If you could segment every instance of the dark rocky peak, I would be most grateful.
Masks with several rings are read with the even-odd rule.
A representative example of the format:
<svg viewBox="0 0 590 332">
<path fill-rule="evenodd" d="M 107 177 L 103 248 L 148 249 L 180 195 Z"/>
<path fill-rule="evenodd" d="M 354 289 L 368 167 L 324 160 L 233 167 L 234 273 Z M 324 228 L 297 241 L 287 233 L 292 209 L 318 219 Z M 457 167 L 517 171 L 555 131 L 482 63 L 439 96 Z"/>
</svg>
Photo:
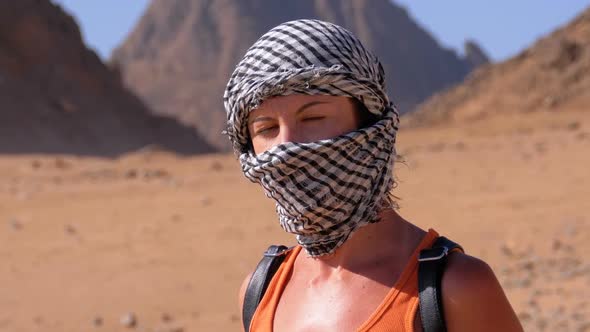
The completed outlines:
<svg viewBox="0 0 590 332">
<path fill-rule="evenodd" d="M 194 126 L 212 144 L 226 150 L 229 146 L 227 139 L 220 134 L 225 125 L 225 116 L 222 103 L 223 90 L 231 72 L 250 45 L 266 31 L 283 22 L 300 18 L 317 18 L 341 25 L 351 30 L 371 49 L 380 57 L 386 72 L 389 92 L 402 112 L 409 111 L 433 93 L 462 80 L 473 68 L 473 62 L 460 57 L 454 52 L 443 48 L 423 29 L 412 20 L 405 9 L 386 0 L 311 0 L 289 1 L 241 0 L 154 0 L 136 26 L 121 46 L 114 51 L 110 62 L 120 70 L 125 84 L 134 91 L 158 114 L 173 117 L 188 125 Z"/>
<path fill-rule="evenodd" d="M 140 149 L 148 145 L 157 145 L 164 149 L 185 153 L 193 153 L 211 151 L 211 147 L 198 137 L 194 129 L 181 125 L 172 119 L 154 116 L 139 99 L 123 87 L 117 74 L 104 65 L 94 52 L 86 48 L 75 20 L 58 6 L 47 0 L 0 1 L 0 138 L 0 153 L 68 153 L 111 156 Z"/>
</svg>

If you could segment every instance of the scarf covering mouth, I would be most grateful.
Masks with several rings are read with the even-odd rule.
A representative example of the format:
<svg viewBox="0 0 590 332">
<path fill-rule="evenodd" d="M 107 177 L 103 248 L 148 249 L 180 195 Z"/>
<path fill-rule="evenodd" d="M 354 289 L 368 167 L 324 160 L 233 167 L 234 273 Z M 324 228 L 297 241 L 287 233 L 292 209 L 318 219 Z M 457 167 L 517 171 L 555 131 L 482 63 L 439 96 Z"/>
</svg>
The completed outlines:
<svg viewBox="0 0 590 332">
<path fill-rule="evenodd" d="M 393 186 L 392 171 L 395 155 L 395 140 L 400 116 L 386 94 L 383 69 L 378 59 L 364 47 L 356 37 L 346 29 L 330 23 L 306 19 L 283 23 L 263 35 L 246 53 L 229 79 L 224 95 L 224 103 L 227 113 L 227 133 L 246 177 L 252 181 L 261 184 L 267 196 L 275 200 L 280 223 L 286 231 L 297 235 L 297 240 L 311 256 L 320 256 L 332 253 L 363 225 L 378 221 L 378 213 L 382 202 L 390 202 L 389 193 Z M 264 100 L 274 96 L 284 96 L 292 94 L 346 96 L 357 100 L 380 119 L 374 125 L 336 137 L 309 143 L 286 142 L 257 155 L 250 149 L 247 122 L 250 111 L 258 107 Z"/>
</svg>

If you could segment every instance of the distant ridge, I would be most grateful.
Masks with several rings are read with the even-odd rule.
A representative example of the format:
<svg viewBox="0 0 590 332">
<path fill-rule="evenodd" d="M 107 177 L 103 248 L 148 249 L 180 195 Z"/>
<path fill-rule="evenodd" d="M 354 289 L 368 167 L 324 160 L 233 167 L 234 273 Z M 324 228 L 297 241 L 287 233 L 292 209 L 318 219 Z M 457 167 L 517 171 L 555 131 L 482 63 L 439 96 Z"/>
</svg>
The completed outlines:
<svg viewBox="0 0 590 332">
<path fill-rule="evenodd" d="M 417 111 L 404 117 L 402 123 L 406 126 L 421 126 L 460 121 L 472 121 L 503 113 L 523 113 L 539 111 L 551 111 L 561 109 L 590 110 L 590 8 L 588 8 L 568 24 L 539 40 L 533 45 L 516 56 L 501 63 L 484 66 L 469 75 L 464 82 L 437 94 L 418 107 Z"/>
</svg>

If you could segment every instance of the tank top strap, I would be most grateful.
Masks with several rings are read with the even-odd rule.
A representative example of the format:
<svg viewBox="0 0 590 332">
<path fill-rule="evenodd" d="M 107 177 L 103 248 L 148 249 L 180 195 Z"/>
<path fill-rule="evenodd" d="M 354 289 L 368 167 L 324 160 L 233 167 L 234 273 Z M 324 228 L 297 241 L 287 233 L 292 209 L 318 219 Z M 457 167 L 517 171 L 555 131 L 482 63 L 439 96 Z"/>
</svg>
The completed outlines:
<svg viewBox="0 0 590 332">
<path fill-rule="evenodd" d="M 417 279 L 418 259 L 419 252 L 423 249 L 431 247 L 436 239 L 440 235 L 433 229 L 429 229 L 411 255 L 408 260 L 400 276 L 382 302 L 368 319 L 357 331 L 361 332 L 404 331 L 413 331 L 413 325 L 414 319 L 418 306 L 418 283 Z"/>
<path fill-rule="evenodd" d="M 290 249 L 287 253 L 285 259 L 271 280 L 266 291 L 257 308 L 252 318 L 251 322 L 250 331 L 272 331 L 274 317 L 279 300 L 289 280 L 295 260 L 302 248 L 302 247 L 298 245 Z"/>
</svg>

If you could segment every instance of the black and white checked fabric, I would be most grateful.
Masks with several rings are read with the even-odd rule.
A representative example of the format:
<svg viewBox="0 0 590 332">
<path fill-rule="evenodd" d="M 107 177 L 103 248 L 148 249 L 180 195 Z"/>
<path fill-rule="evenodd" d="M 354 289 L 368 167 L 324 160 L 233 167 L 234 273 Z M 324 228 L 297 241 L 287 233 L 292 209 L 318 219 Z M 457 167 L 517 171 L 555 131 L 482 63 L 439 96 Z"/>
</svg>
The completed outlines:
<svg viewBox="0 0 590 332">
<path fill-rule="evenodd" d="M 267 196 L 275 200 L 280 223 L 286 231 L 297 235 L 297 240 L 311 256 L 330 254 L 343 243 L 361 226 L 377 221 L 379 210 L 384 203 L 390 202 L 389 193 L 393 186 L 392 169 L 395 156 L 395 139 L 399 121 L 399 114 L 385 93 L 383 69 L 377 58 L 363 47 L 358 39 L 345 29 L 333 24 L 316 20 L 297 20 L 284 23 L 268 31 L 248 50 L 230 78 L 224 94 L 224 102 L 228 118 L 227 133 L 239 158 L 244 173 L 247 178 L 262 185 Z M 249 149 L 247 122 L 249 113 L 269 97 L 291 94 L 347 96 L 361 101 L 369 111 L 379 116 L 380 120 L 372 126 L 336 137 L 309 143 L 286 142 L 257 155 Z"/>
</svg>

